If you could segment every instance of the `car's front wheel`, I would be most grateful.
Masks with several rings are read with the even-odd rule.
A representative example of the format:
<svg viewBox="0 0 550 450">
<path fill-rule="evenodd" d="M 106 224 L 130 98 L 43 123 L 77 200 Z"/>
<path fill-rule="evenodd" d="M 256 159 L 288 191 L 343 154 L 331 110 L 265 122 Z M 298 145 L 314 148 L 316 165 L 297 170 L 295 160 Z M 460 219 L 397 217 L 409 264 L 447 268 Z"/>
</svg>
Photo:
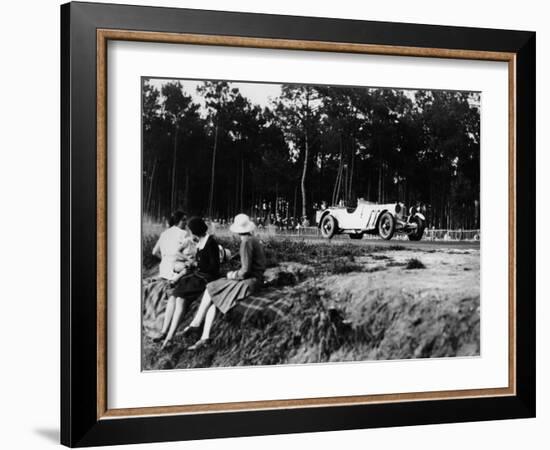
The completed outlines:
<svg viewBox="0 0 550 450">
<path fill-rule="evenodd" d="M 392 214 L 387 211 L 380 216 L 378 224 L 378 232 L 380 237 L 385 240 L 389 240 L 393 237 L 395 230 L 395 220 Z"/>
<path fill-rule="evenodd" d="M 416 229 L 408 234 L 408 236 L 409 240 L 414 241 L 420 241 L 424 233 L 425 228 L 425 224 L 423 220 L 418 217 L 414 217 L 409 221 L 417 224 Z"/>
<path fill-rule="evenodd" d="M 324 238 L 331 239 L 337 231 L 337 223 L 335 218 L 329 214 L 328 214 L 322 219 L 320 227 L 321 233 Z"/>
</svg>

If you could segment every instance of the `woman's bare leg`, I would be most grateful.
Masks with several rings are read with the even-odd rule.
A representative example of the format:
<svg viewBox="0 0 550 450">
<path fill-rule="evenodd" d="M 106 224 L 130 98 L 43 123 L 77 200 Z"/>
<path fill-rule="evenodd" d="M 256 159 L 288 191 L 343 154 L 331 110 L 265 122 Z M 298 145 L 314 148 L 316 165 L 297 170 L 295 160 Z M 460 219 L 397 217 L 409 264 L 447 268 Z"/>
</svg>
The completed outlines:
<svg viewBox="0 0 550 450">
<path fill-rule="evenodd" d="M 196 343 L 189 347 L 189 350 L 197 350 L 208 344 L 209 337 L 210 335 L 210 331 L 216 315 L 216 306 L 211 303 L 206 313 L 202 335 L 200 339 Z"/>
<path fill-rule="evenodd" d="M 184 309 L 184 299 L 179 297 L 175 299 L 175 306 L 170 326 L 170 328 L 163 344 L 163 347 L 171 340 L 176 331 L 179 324 L 180 319 Z"/>
<path fill-rule="evenodd" d="M 212 302 L 210 295 L 207 290 L 205 290 L 202 297 L 201 302 L 195 316 L 189 326 L 189 327 L 194 328 L 198 328 L 201 324 L 208 309 Z"/>
<path fill-rule="evenodd" d="M 161 331 L 161 335 L 165 335 L 169 332 L 168 331 L 174 311 L 175 307 L 175 297 L 171 295 L 169 299 L 168 299 L 165 311 L 163 326 Z"/>
<path fill-rule="evenodd" d="M 209 339 L 210 333 L 211 328 L 216 315 L 216 306 L 212 304 L 211 304 L 206 314 L 201 340 Z"/>
</svg>

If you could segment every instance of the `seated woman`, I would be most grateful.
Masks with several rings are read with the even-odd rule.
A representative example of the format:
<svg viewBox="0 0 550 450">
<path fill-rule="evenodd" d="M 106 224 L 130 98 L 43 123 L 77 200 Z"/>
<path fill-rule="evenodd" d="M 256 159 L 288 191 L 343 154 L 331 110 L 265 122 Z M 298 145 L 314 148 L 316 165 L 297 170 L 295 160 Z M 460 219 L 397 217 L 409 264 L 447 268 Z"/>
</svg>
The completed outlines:
<svg viewBox="0 0 550 450">
<path fill-rule="evenodd" d="M 207 233 L 208 228 L 204 220 L 198 217 L 193 217 L 187 222 L 187 227 L 197 243 L 196 264 L 196 268 L 190 273 L 181 272 L 172 279 L 171 299 L 175 299 L 174 307 L 166 310 L 163 328 L 160 335 L 164 337 L 163 348 L 169 345 L 178 325 L 186 303 L 195 300 L 204 290 L 207 283 L 216 279 L 219 277 L 220 262 L 220 250 L 215 238 Z"/>
<path fill-rule="evenodd" d="M 161 261 L 159 267 L 159 277 L 170 282 L 179 272 L 184 271 L 189 264 L 192 257 L 188 252 L 193 246 L 193 242 L 190 235 L 186 230 L 187 220 L 185 213 L 181 211 L 175 211 L 169 219 L 169 228 L 162 232 L 152 251 L 153 256 L 160 257 Z"/>
<path fill-rule="evenodd" d="M 185 334 L 194 329 L 198 329 L 203 321 L 205 321 L 201 339 L 188 349 L 193 350 L 200 348 L 208 343 L 212 324 L 216 313 L 216 308 L 225 314 L 241 300 L 245 298 L 261 287 L 266 264 L 264 250 L 258 239 L 252 235 L 255 225 L 246 214 L 239 214 L 235 218 L 233 223 L 230 227 L 230 231 L 240 235 L 241 239 L 240 252 L 241 266 L 239 270 L 227 273 L 227 277 L 208 283 L 197 312 L 190 325 L 183 330 Z"/>
</svg>

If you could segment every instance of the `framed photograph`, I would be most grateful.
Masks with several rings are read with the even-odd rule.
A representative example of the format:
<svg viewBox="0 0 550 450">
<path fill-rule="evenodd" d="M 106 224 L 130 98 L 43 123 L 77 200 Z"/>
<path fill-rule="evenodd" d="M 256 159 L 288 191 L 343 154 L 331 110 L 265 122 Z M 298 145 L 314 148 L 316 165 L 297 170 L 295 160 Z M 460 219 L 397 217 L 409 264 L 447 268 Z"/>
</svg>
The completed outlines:
<svg viewBox="0 0 550 450">
<path fill-rule="evenodd" d="M 61 442 L 70 447 L 535 417 L 535 33 L 531 32 L 70 2 L 61 7 L 62 220 L 61 379 Z"/>
</svg>

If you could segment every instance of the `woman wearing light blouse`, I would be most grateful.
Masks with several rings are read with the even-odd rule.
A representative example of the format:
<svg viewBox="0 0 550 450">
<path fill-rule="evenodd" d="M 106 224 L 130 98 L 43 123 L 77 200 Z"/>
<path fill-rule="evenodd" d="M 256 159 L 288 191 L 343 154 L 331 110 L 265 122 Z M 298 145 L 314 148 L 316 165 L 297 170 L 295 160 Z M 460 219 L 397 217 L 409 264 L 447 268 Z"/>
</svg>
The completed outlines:
<svg viewBox="0 0 550 450">
<path fill-rule="evenodd" d="M 170 281 L 190 263 L 189 251 L 192 247 L 193 243 L 190 235 L 186 230 L 187 221 L 185 213 L 176 210 L 171 216 L 169 222 L 169 228 L 162 232 L 152 251 L 152 255 L 160 258 L 159 271 L 159 277 L 166 280 Z"/>
<path fill-rule="evenodd" d="M 186 274 L 193 262 L 196 249 L 190 233 L 185 230 L 187 225 L 187 219 L 185 213 L 181 211 L 176 211 L 171 216 L 169 222 L 169 228 L 162 232 L 152 251 L 153 256 L 161 257 L 159 268 L 159 278 L 163 279 L 167 286 L 166 293 L 168 297 L 165 308 L 163 326 L 160 332 L 153 333 L 150 337 L 155 341 L 163 340 L 167 336 L 173 316 L 179 317 L 183 311 L 183 304 L 178 302 L 176 296 L 173 295 L 173 289 L 169 283 Z"/>
<path fill-rule="evenodd" d="M 250 295 L 262 285 L 265 268 L 265 256 L 263 248 L 258 239 L 252 235 L 255 225 L 246 214 L 238 214 L 229 230 L 241 236 L 240 252 L 241 266 L 239 270 L 227 273 L 226 277 L 207 284 L 200 305 L 194 318 L 189 326 L 184 330 L 184 334 L 199 327 L 204 319 L 204 325 L 202 335 L 199 341 L 189 348 L 191 351 L 208 344 L 211 327 L 218 308 L 224 315 L 241 300 Z"/>
</svg>

